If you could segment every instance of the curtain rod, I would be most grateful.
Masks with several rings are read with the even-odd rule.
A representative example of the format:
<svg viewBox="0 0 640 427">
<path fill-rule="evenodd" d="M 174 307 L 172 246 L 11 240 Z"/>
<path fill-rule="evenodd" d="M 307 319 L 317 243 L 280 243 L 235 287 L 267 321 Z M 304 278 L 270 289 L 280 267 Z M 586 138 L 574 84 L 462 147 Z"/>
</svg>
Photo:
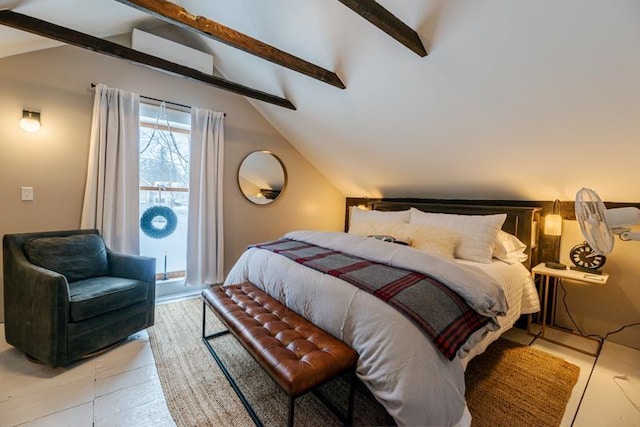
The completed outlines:
<svg viewBox="0 0 640 427">
<path fill-rule="evenodd" d="M 189 105 L 187 105 L 165 100 L 147 96 L 143 95 L 138 95 L 142 98 L 146 98 L 145 99 L 159 102 L 163 102 L 169 104 L 180 107 L 189 109 L 193 108 Z M 91 83 L 91 88 L 95 88 L 96 84 L 95 83 Z M 223 113 L 225 117 L 226 117 L 226 113 Z"/>
</svg>

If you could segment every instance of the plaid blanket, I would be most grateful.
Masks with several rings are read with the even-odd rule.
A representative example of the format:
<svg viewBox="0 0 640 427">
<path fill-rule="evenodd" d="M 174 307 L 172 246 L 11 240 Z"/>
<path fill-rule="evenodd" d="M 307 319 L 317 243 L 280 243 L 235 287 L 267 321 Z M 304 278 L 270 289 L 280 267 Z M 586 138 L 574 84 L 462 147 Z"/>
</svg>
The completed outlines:
<svg viewBox="0 0 640 427">
<path fill-rule="evenodd" d="M 424 274 L 366 260 L 353 255 L 290 239 L 277 240 L 253 246 L 270 251 L 284 256 L 300 264 L 339 278 L 367 292 L 388 303 L 415 323 L 431 338 L 436 346 L 449 360 L 453 360 L 458 350 L 473 333 L 488 323 L 491 319 L 481 315 L 471 308 L 460 296 L 438 281 Z"/>
</svg>

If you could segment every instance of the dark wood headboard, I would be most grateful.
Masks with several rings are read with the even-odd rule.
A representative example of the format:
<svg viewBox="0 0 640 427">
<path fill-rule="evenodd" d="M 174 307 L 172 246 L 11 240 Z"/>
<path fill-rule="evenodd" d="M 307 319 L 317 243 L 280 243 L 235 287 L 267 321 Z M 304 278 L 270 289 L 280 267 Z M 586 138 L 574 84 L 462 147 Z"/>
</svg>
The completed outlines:
<svg viewBox="0 0 640 427">
<path fill-rule="evenodd" d="M 363 203 L 347 202 L 347 215 L 345 223 L 345 231 L 347 231 L 349 220 L 349 207 L 354 205 L 363 204 L 369 209 L 384 211 L 396 211 L 408 209 L 412 207 L 425 212 L 471 215 L 485 215 L 505 213 L 507 217 L 502 229 L 507 232 L 516 236 L 520 240 L 527 245 L 526 253 L 529 259 L 522 264 L 528 269 L 538 264 L 538 239 L 540 232 L 540 217 L 542 209 L 538 207 L 530 207 L 478 204 L 467 204 L 456 202 L 452 203 L 440 202 L 402 201 L 386 200 L 376 200 L 368 199 Z"/>
</svg>

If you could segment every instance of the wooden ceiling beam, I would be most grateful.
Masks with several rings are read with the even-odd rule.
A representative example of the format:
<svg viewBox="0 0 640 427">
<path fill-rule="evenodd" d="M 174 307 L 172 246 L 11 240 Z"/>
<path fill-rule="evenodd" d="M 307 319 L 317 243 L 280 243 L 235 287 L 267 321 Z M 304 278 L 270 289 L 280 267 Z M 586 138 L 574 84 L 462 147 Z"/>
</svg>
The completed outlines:
<svg viewBox="0 0 640 427">
<path fill-rule="evenodd" d="M 110 56 L 125 60 L 135 64 L 210 85 L 224 90 L 286 108 L 296 110 L 296 108 L 289 100 L 241 85 L 222 78 L 203 73 L 197 70 L 187 67 L 96 37 L 60 26 L 35 18 L 5 9 L 0 11 L 0 24 L 79 47 Z"/>
<path fill-rule="evenodd" d="M 402 44 L 417 54 L 422 57 L 426 56 L 427 52 L 417 32 L 412 29 L 390 12 L 373 0 L 338 0 L 343 4 L 395 39 Z"/>
<path fill-rule="evenodd" d="M 344 89 L 345 85 L 335 73 L 318 66 L 237 31 L 205 17 L 192 15 L 182 7 L 165 0 L 116 0 L 119 2 L 137 9 L 177 26 L 223 43 L 276 64 L 303 74 L 339 88 Z"/>
</svg>

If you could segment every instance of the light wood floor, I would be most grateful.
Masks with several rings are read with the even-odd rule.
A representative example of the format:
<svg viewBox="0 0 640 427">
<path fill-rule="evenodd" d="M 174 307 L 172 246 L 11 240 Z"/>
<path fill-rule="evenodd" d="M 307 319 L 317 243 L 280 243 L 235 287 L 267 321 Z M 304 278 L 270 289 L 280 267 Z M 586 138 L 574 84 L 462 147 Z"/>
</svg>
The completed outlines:
<svg viewBox="0 0 640 427">
<path fill-rule="evenodd" d="M 133 335 L 122 345 L 100 356 L 77 363 L 72 366 L 53 370 L 27 361 L 24 355 L 6 343 L 4 336 L 4 327 L 0 327 L 0 426 L 88 426 L 148 426 L 159 427 L 175 425 L 168 411 L 156 370 L 146 330 Z M 640 351 L 609 342 L 605 343 L 598 358 L 532 337 L 517 329 L 513 329 L 505 335 L 510 339 L 551 353 L 579 366 L 581 371 L 578 383 L 574 389 L 563 420 L 562 426 L 588 427 L 640 426 L 640 412 L 636 408 L 640 406 Z M 589 343 L 580 338 L 565 333 L 553 331 L 557 338 L 589 349 Z M 613 378 L 625 375 L 627 379 Z"/>
</svg>

